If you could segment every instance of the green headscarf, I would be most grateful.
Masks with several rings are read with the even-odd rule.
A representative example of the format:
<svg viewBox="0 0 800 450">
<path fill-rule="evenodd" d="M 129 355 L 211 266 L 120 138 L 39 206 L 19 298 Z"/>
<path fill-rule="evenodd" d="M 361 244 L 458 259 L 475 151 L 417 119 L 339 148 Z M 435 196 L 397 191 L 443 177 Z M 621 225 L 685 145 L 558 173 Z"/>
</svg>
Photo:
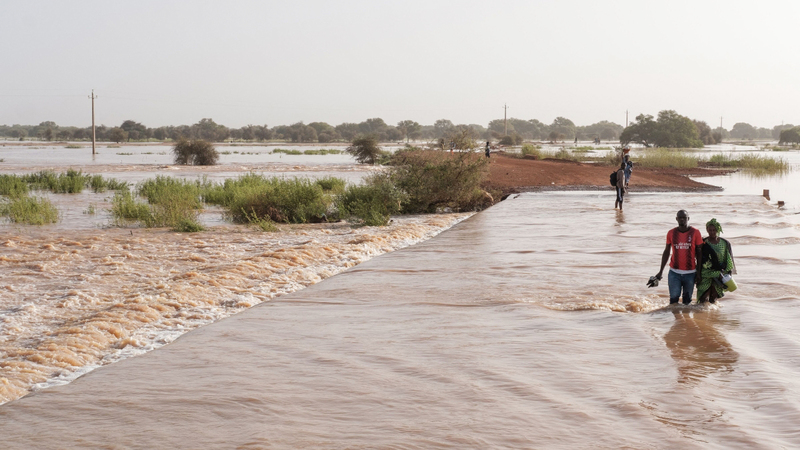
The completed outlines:
<svg viewBox="0 0 800 450">
<path fill-rule="evenodd" d="M 710 225 L 714 226 L 717 230 L 718 234 L 721 234 L 722 232 L 722 228 L 720 223 L 714 218 L 713 218 L 705 224 L 707 228 Z"/>
</svg>

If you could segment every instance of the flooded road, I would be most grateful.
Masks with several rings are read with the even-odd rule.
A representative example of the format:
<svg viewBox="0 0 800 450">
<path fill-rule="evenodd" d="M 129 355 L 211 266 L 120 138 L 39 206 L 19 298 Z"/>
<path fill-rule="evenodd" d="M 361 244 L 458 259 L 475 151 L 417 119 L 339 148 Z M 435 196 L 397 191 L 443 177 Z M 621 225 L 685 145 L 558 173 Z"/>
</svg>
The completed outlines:
<svg viewBox="0 0 800 450">
<path fill-rule="evenodd" d="M 332 448 L 792 448 L 800 445 L 800 405 L 795 394 L 800 390 L 800 339 L 794 329 L 800 317 L 800 216 L 778 209 L 758 195 L 632 193 L 622 213 L 612 210 L 613 194 L 604 192 L 550 192 L 515 196 L 458 224 L 432 239 L 377 257 L 302 290 L 272 298 L 257 286 L 271 273 L 267 257 L 257 252 L 236 257 L 238 242 L 196 243 L 210 238 L 180 237 L 195 243 L 173 254 L 165 241 L 142 253 L 161 260 L 202 257 L 200 268 L 182 273 L 193 282 L 165 276 L 175 287 L 154 285 L 125 292 L 130 281 L 98 289 L 119 299 L 158 294 L 203 303 L 215 295 L 210 282 L 232 276 L 229 299 L 260 295 L 268 300 L 228 318 L 194 330 L 158 350 L 102 367 L 66 385 L 48 388 L 0 407 L 0 434 L 9 448 Z M 666 235 L 678 209 L 686 209 L 697 228 L 714 216 L 721 222 L 736 256 L 738 291 L 726 295 L 719 306 L 669 307 L 666 284 L 650 290 L 644 284 L 657 270 Z M 109 262 L 122 261 L 132 249 L 119 248 Z M 28 268 L 20 276 L 38 277 L 45 266 Z M 67 258 L 72 254 L 67 242 L 53 246 Z"/>
</svg>

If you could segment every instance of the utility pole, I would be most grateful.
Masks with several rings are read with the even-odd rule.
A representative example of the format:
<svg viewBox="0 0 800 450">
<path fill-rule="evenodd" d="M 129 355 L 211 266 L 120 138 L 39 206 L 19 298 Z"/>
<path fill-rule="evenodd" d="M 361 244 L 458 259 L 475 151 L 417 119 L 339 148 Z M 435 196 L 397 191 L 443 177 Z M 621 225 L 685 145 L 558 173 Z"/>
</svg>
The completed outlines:
<svg viewBox="0 0 800 450">
<path fill-rule="evenodd" d="M 504 136 L 508 136 L 507 129 L 507 106 L 508 105 L 504 104 Z"/>
<path fill-rule="evenodd" d="M 723 118 L 721 115 L 720 120 L 720 128 L 722 131 L 723 127 Z"/>
<path fill-rule="evenodd" d="M 96 144 L 95 121 L 95 112 L 94 101 L 97 96 L 95 96 L 92 89 L 92 93 L 89 97 L 92 102 L 92 154 L 94 158 L 96 151 Z"/>
<path fill-rule="evenodd" d="M 628 125 L 628 110 L 626 110 L 626 122 L 625 120 L 626 126 L 625 126 L 627 129 Z"/>
</svg>

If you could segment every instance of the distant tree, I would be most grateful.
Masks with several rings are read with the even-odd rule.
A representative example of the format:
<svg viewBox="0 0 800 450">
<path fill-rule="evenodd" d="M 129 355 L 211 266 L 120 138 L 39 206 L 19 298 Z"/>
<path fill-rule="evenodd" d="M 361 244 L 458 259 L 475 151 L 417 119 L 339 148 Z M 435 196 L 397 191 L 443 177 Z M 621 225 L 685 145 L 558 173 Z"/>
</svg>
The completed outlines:
<svg viewBox="0 0 800 450">
<path fill-rule="evenodd" d="M 190 136 L 192 136 L 196 139 L 206 140 L 212 142 L 218 142 L 223 141 L 229 137 L 229 131 L 227 127 L 216 123 L 210 118 L 204 118 L 197 123 L 191 126 L 191 131 Z"/>
<path fill-rule="evenodd" d="M 777 125 L 773 127 L 771 134 L 772 139 L 779 140 L 780 138 L 780 132 L 783 130 L 794 128 L 794 125 L 790 124 L 785 124 L 781 125 Z"/>
<path fill-rule="evenodd" d="M 66 129 L 61 129 L 57 134 L 57 139 L 60 140 L 64 141 L 72 139 L 72 133 L 70 130 Z"/>
<path fill-rule="evenodd" d="M 122 128 L 118 127 L 113 127 L 115 128 L 110 129 L 108 133 L 108 138 L 112 141 L 118 143 L 125 141 L 128 137 L 126 132 Z"/>
<path fill-rule="evenodd" d="M 83 140 L 91 137 L 91 130 L 87 134 L 87 130 L 83 128 L 78 128 L 71 134 L 73 134 L 72 138 L 76 140 Z"/>
<path fill-rule="evenodd" d="M 48 127 L 44 129 L 42 133 L 42 137 L 48 141 L 50 141 L 54 138 L 54 133 L 53 128 L 49 127 Z"/>
<path fill-rule="evenodd" d="M 550 131 L 554 131 L 558 133 L 561 139 L 572 139 L 576 137 L 576 132 L 577 130 L 575 124 L 570 120 L 563 117 L 557 117 L 550 126 Z"/>
<path fill-rule="evenodd" d="M 660 147 L 677 148 L 699 148 L 703 147 L 703 143 L 699 138 L 698 130 L 692 120 L 679 114 L 673 110 L 664 110 L 659 113 L 657 121 L 656 146 Z"/>
<path fill-rule="evenodd" d="M 210 142 L 203 140 L 180 140 L 174 146 L 172 150 L 175 164 L 184 165 L 216 165 L 220 155 Z"/>
<path fill-rule="evenodd" d="M 339 136 L 343 139 L 347 141 L 351 141 L 358 135 L 359 131 L 358 124 L 352 123 L 343 123 L 336 126 L 335 129 Z"/>
<path fill-rule="evenodd" d="M 120 126 L 127 134 L 129 140 L 139 140 L 147 138 L 147 127 L 140 123 L 136 122 L 132 120 L 125 120 Z"/>
<path fill-rule="evenodd" d="M 22 140 L 23 139 L 27 136 L 27 131 L 23 128 L 19 126 L 14 126 L 8 133 L 9 136 L 13 138 Z"/>
<path fill-rule="evenodd" d="M 799 126 L 788 129 L 781 130 L 779 137 L 779 144 L 800 143 L 800 126 Z"/>
<path fill-rule="evenodd" d="M 727 139 L 730 138 L 730 132 L 724 128 L 720 127 L 718 127 L 713 130 L 713 134 L 718 134 L 720 138 L 715 140 L 719 143 L 721 143 L 723 139 Z"/>
<path fill-rule="evenodd" d="M 397 123 L 397 128 L 400 132 L 407 142 L 411 139 L 415 139 L 419 137 L 421 129 L 420 124 L 415 121 L 409 120 L 404 120 Z"/>
<path fill-rule="evenodd" d="M 335 128 L 327 123 L 323 122 L 313 122 L 307 125 L 314 128 L 318 135 L 319 134 L 324 132 L 331 134 L 335 133 Z"/>
<path fill-rule="evenodd" d="M 255 127 L 252 125 L 248 125 L 241 128 L 241 139 L 245 140 L 246 141 L 251 141 L 255 139 Z"/>
<path fill-rule="evenodd" d="M 303 124 L 301 121 L 290 126 L 289 135 L 292 142 L 297 142 L 301 143 L 306 142 L 313 142 L 317 141 L 317 134 L 316 130 L 312 127 L 308 125 Z"/>
<path fill-rule="evenodd" d="M 376 160 L 381 155 L 382 150 L 378 144 L 378 140 L 376 136 L 372 135 L 360 135 L 353 140 L 350 146 L 346 147 L 346 152 L 354 156 L 357 162 L 361 164 L 375 164 Z"/>
<path fill-rule="evenodd" d="M 450 128 L 442 139 L 446 146 L 451 142 L 455 144 L 455 148 L 461 150 L 472 150 L 478 147 L 477 139 L 481 136 L 471 127 L 464 124 L 463 124 Z"/>
<path fill-rule="evenodd" d="M 506 129 L 506 121 L 503 119 L 496 119 L 489 122 L 487 128 L 493 137 L 499 136 L 501 137 L 505 135 Z M 509 135 L 516 131 L 512 122 L 509 121 L 507 124 L 507 130 Z"/>
<path fill-rule="evenodd" d="M 735 139 L 745 139 L 750 140 L 758 138 L 758 130 L 751 125 L 746 123 L 741 122 L 734 125 L 730 132 L 730 136 Z"/>
<path fill-rule="evenodd" d="M 710 145 L 715 144 L 718 142 L 713 135 L 713 133 L 710 127 L 706 122 L 702 121 L 692 120 L 698 132 L 698 138 L 702 141 L 704 145 Z"/>
<path fill-rule="evenodd" d="M 625 128 L 620 135 L 620 140 L 621 144 L 625 145 L 633 142 L 642 144 L 650 148 L 656 141 L 657 124 L 652 115 L 639 114 L 634 121 Z"/>
<path fill-rule="evenodd" d="M 388 126 L 383 119 L 379 118 L 370 118 L 358 124 L 358 129 L 360 133 L 365 135 L 370 134 L 377 136 L 384 132 Z"/>
<path fill-rule="evenodd" d="M 603 140 L 615 140 L 623 130 L 624 127 L 615 123 L 607 121 L 601 121 L 594 124 L 586 126 L 577 126 L 577 133 L 584 138 L 592 139 L 595 138 L 599 138 Z"/>
<path fill-rule="evenodd" d="M 446 133 L 456 126 L 450 120 L 444 119 L 440 119 L 435 121 L 433 126 L 434 130 L 434 138 L 440 138 L 444 137 Z"/>
<path fill-rule="evenodd" d="M 267 141 L 273 138 L 274 134 L 273 130 L 272 130 L 266 125 L 258 125 L 254 126 L 253 130 L 255 135 L 255 138 L 260 141 Z"/>
</svg>

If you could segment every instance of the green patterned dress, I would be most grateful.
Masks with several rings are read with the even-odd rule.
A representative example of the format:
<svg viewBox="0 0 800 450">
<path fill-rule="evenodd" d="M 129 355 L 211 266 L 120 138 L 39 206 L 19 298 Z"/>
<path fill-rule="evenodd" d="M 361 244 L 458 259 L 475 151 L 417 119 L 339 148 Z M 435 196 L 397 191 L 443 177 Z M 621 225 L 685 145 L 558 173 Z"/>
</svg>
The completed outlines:
<svg viewBox="0 0 800 450">
<path fill-rule="evenodd" d="M 705 238 L 703 248 L 704 252 L 709 248 L 715 252 L 716 258 L 719 264 L 716 268 L 713 259 L 708 255 L 704 254 L 702 258 L 702 267 L 701 280 L 697 287 L 697 300 L 699 301 L 709 288 L 715 288 L 718 298 L 724 297 L 724 291 L 722 287 L 714 282 L 714 279 L 719 277 L 721 273 L 720 268 L 724 268 L 724 273 L 729 274 L 734 272 L 734 261 L 730 250 L 729 245 L 725 239 L 720 238 L 718 244 L 712 244 Z"/>
</svg>

